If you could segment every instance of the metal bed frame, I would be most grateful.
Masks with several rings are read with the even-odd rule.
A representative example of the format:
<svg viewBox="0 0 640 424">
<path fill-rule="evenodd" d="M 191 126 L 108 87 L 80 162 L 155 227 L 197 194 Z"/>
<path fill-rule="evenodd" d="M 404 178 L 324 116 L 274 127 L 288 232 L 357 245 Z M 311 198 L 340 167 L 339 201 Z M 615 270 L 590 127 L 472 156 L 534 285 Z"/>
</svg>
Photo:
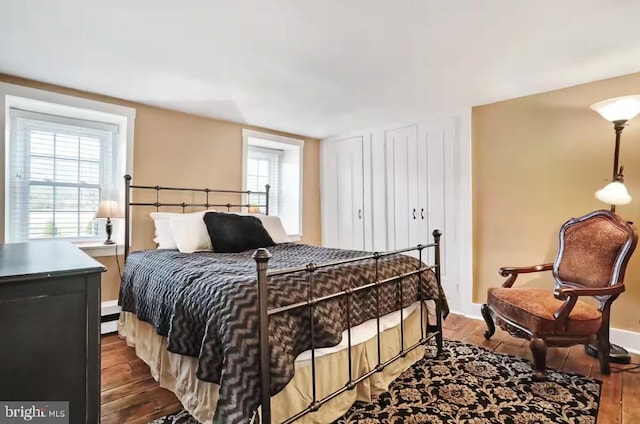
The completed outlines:
<svg viewBox="0 0 640 424">
<path fill-rule="evenodd" d="M 232 208 L 250 208 L 255 207 L 264 209 L 267 216 L 269 213 L 269 200 L 270 184 L 265 185 L 265 192 L 256 192 L 248 190 L 243 191 L 205 188 L 186 188 L 176 187 L 136 185 L 131 185 L 132 176 L 128 174 L 124 176 L 125 188 L 125 206 L 124 210 L 125 220 L 124 249 L 124 255 L 125 261 L 129 254 L 130 250 L 131 206 L 142 206 L 155 207 L 157 212 L 162 207 L 181 207 L 184 214 L 186 207 L 202 207 L 208 209 L 212 207 L 225 207 L 229 213 Z M 205 203 L 164 203 L 160 202 L 160 191 L 173 191 L 197 193 L 205 193 Z M 222 203 L 210 203 L 210 196 L 217 194 L 231 194 L 246 195 L 247 199 L 247 203 L 242 204 Z M 133 189 L 155 191 L 155 202 L 132 202 L 131 195 Z M 264 204 L 251 204 L 249 200 L 252 195 L 263 196 L 265 199 Z"/>
<path fill-rule="evenodd" d="M 259 322 L 261 408 L 260 423 L 271 424 L 270 388 L 271 384 L 269 335 L 268 330 L 270 316 L 300 308 L 308 308 L 310 317 L 311 347 L 312 401 L 305 409 L 290 417 L 280 424 L 290 424 L 307 414 L 315 412 L 323 405 L 346 391 L 354 389 L 357 384 L 419 347 L 427 345 L 434 337 L 436 342 L 436 357 L 441 355 L 443 348 L 442 321 L 442 306 L 440 300 L 442 296 L 441 275 L 440 241 L 442 233 L 435 229 L 432 234 L 434 243 L 386 252 L 378 252 L 365 256 L 319 264 L 311 263 L 305 266 L 268 272 L 268 263 L 271 256 L 270 252 L 264 248 L 257 249 L 253 255 L 257 270 L 257 279 Z M 351 331 L 347 331 L 348 371 L 349 377 L 347 383 L 339 389 L 320 399 L 317 398 L 313 312 L 317 305 L 330 300 L 345 297 L 346 301 L 347 328 L 351 328 L 351 300 L 352 294 L 372 288 L 375 292 L 377 335 L 377 365 L 371 371 L 354 378 L 351 361 Z M 130 210 L 132 206 L 165 207 L 181 207 L 184 213 L 186 207 L 226 207 L 229 212 L 231 208 L 256 207 L 264 208 L 267 215 L 269 211 L 269 185 L 265 186 L 265 192 L 168 187 L 157 186 L 131 185 L 131 175 L 125 175 L 125 262 L 129 252 L 129 245 L 131 218 Z M 404 310 L 400 307 L 400 350 L 397 354 L 385 361 L 381 361 L 380 318 L 380 305 L 379 290 L 381 286 L 396 283 L 398 297 L 403 300 L 403 284 L 406 278 L 418 276 L 420 311 L 420 339 L 413 345 L 405 347 L 404 332 Z M 371 260 L 375 261 L 375 280 L 363 285 L 320 297 L 314 297 L 314 273 L 320 269 Z M 270 277 L 287 275 L 306 271 L 309 287 L 308 300 L 274 308 L 268 306 L 268 282 Z M 418 252 L 419 266 L 415 270 L 384 279 L 378 279 L 379 262 L 383 257 L 410 252 Z M 160 191 L 202 192 L 206 194 L 206 201 L 202 203 L 160 203 Z M 217 193 L 247 195 L 247 199 L 252 195 L 265 196 L 265 204 L 253 204 L 209 203 L 209 195 Z M 438 290 L 439 299 L 424 299 L 422 274 L 429 271 L 434 271 Z M 131 202 L 131 193 L 133 189 L 142 190 L 153 190 L 156 194 L 156 202 Z M 425 300 L 433 300 L 436 305 L 436 324 L 424 323 Z M 425 266 L 422 261 L 424 249 L 434 249 L 434 264 Z"/>
</svg>

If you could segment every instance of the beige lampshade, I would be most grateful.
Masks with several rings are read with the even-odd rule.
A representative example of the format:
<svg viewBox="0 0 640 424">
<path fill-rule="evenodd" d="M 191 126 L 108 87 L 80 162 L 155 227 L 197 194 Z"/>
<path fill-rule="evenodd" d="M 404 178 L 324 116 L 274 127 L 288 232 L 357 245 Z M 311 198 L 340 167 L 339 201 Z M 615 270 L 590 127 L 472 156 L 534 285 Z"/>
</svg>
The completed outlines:
<svg viewBox="0 0 640 424">
<path fill-rule="evenodd" d="M 631 203 L 632 197 L 630 196 L 626 187 L 623 182 L 617 181 L 613 181 L 600 190 L 596 191 L 595 196 L 600 201 L 610 205 L 625 205 Z"/>
<path fill-rule="evenodd" d="M 95 218 L 123 218 L 124 214 L 122 210 L 119 206 L 117 202 L 112 200 L 104 200 L 100 202 L 98 211 Z"/>
<path fill-rule="evenodd" d="M 605 100 L 592 104 L 591 108 L 610 122 L 619 121 L 627 121 L 633 119 L 640 111 L 640 95 L 631 95 L 629 96 L 619 97 Z"/>
</svg>

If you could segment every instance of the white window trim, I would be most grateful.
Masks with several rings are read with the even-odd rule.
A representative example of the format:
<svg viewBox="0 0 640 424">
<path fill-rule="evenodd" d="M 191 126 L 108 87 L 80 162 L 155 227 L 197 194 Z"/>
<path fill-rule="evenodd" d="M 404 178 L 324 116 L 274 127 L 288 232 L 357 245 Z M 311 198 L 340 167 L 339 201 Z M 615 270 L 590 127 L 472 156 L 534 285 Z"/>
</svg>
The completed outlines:
<svg viewBox="0 0 640 424">
<path fill-rule="evenodd" d="M 0 244 L 5 242 L 7 224 L 6 203 L 8 188 L 8 182 L 6 176 L 8 165 L 7 144 L 10 138 L 9 129 L 6 124 L 9 118 L 9 109 L 13 107 L 57 115 L 66 110 L 66 114 L 82 119 L 93 120 L 100 119 L 110 122 L 117 123 L 122 134 L 126 134 L 126 145 L 125 149 L 126 159 L 125 169 L 127 174 L 131 174 L 133 168 L 134 126 L 136 114 L 136 109 L 128 107 L 27 87 L 23 86 L 0 82 L 0 128 L 4 129 L 0 134 L 0 186 L 5 190 L 0 199 Z M 105 249 L 97 249 L 101 251 L 108 251 Z M 94 247 L 98 247 L 97 242 Z"/>
<path fill-rule="evenodd" d="M 304 140 L 253 130 L 247 129 L 242 129 L 242 190 L 247 190 L 247 165 L 249 142 L 249 138 L 254 138 L 286 144 L 297 146 L 299 150 L 300 159 L 299 160 L 300 165 L 299 186 L 299 230 L 298 234 L 289 234 L 289 241 L 300 241 L 303 234 L 303 187 L 304 183 L 303 178 L 304 169 L 303 165 L 304 155 Z"/>
</svg>

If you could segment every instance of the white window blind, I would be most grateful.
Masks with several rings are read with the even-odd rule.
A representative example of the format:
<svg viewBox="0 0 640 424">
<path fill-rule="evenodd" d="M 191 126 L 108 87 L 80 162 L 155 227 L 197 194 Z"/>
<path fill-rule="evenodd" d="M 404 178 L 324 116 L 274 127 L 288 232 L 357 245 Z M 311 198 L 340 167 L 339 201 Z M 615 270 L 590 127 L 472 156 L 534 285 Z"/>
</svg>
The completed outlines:
<svg viewBox="0 0 640 424">
<path fill-rule="evenodd" d="M 50 238 L 88 239 L 101 238 L 104 228 L 96 223 L 95 215 L 101 199 L 110 199 L 112 195 L 115 165 L 114 140 L 118 133 L 118 124 L 83 120 L 11 108 L 9 112 L 10 124 L 9 140 L 8 201 L 7 209 L 8 241 L 13 242 Z"/>
<path fill-rule="evenodd" d="M 277 216 L 280 209 L 279 200 L 280 164 L 284 151 L 253 146 L 248 146 L 247 169 L 247 174 L 246 178 L 247 184 L 247 190 L 259 192 L 264 192 L 266 183 L 270 185 L 270 195 L 269 214 Z M 252 204 L 264 204 L 264 196 L 252 196 L 248 201 Z"/>
<path fill-rule="evenodd" d="M 272 134 L 243 129 L 243 150 L 245 154 L 243 158 L 243 187 L 248 190 L 255 191 L 264 191 L 264 185 L 268 183 L 271 187 L 270 191 L 269 214 L 278 216 L 291 240 L 299 240 L 302 233 L 302 179 L 303 153 L 304 141 Z M 250 196 L 250 204 L 265 202 L 259 196 Z"/>
</svg>

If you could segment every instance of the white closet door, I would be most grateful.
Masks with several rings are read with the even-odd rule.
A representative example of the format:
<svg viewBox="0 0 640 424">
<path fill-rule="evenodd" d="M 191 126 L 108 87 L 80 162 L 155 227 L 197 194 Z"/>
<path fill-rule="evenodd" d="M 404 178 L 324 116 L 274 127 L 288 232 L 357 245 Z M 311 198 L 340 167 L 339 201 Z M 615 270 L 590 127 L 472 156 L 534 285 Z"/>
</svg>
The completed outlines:
<svg viewBox="0 0 640 424">
<path fill-rule="evenodd" d="M 323 242 L 325 246 L 345 249 L 364 250 L 364 205 L 363 148 L 363 138 L 359 136 L 347 139 L 327 142 L 323 147 L 323 214 L 324 238 Z"/>
<path fill-rule="evenodd" d="M 420 220 L 421 227 L 420 231 L 431 243 L 432 239 L 431 232 L 438 228 L 443 234 L 441 241 L 441 275 L 443 288 L 449 299 L 457 302 L 458 297 L 455 270 L 448 265 L 455 261 L 456 252 L 454 248 L 456 243 L 455 220 L 456 201 L 455 182 L 455 124 L 452 118 L 419 125 L 418 131 L 419 163 L 418 181 L 420 210 L 424 209 L 424 219 Z M 428 259 L 432 264 L 434 257 L 431 248 Z"/>
<path fill-rule="evenodd" d="M 411 126 L 402 128 L 386 131 L 385 136 L 387 168 L 387 194 L 388 248 L 392 250 L 409 247 L 415 236 L 411 234 L 415 225 L 413 205 L 416 201 L 416 185 L 415 174 L 417 166 L 416 156 L 417 126 Z"/>
<path fill-rule="evenodd" d="M 320 146 L 321 156 L 321 193 L 322 245 L 328 247 L 337 247 L 339 242 L 338 237 L 338 214 L 337 167 L 338 147 L 335 141 L 322 141 Z"/>
<path fill-rule="evenodd" d="M 459 310 L 458 286 L 460 279 L 460 266 L 463 261 L 460 252 L 464 251 L 457 226 L 465 231 L 465 226 L 459 222 L 458 208 L 466 204 L 466 200 L 457 198 L 464 187 L 457 158 L 462 128 L 458 117 L 452 116 L 405 127 L 361 132 L 358 137 L 351 136 L 323 143 L 323 156 L 322 166 L 323 184 L 322 188 L 323 242 L 326 246 L 354 249 L 393 250 L 433 243 L 432 231 L 436 229 L 442 231 L 441 248 L 441 270 L 442 282 L 452 310 Z M 432 264 L 434 260 L 433 249 L 427 249 L 423 261 Z M 357 214 L 362 209 L 362 220 Z"/>
<path fill-rule="evenodd" d="M 414 174 L 417 182 L 417 188 L 416 193 L 417 199 L 416 203 L 418 211 L 418 215 L 415 227 L 416 235 L 421 239 L 416 243 L 425 244 L 433 243 L 433 238 L 429 230 L 430 215 L 429 212 L 429 175 L 431 172 L 430 153 L 428 148 L 429 136 L 429 131 L 423 124 L 418 127 L 418 139 L 416 152 L 416 156 L 418 165 L 416 174 Z M 425 261 L 432 261 L 433 257 L 425 257 Z"/>
</svg>

